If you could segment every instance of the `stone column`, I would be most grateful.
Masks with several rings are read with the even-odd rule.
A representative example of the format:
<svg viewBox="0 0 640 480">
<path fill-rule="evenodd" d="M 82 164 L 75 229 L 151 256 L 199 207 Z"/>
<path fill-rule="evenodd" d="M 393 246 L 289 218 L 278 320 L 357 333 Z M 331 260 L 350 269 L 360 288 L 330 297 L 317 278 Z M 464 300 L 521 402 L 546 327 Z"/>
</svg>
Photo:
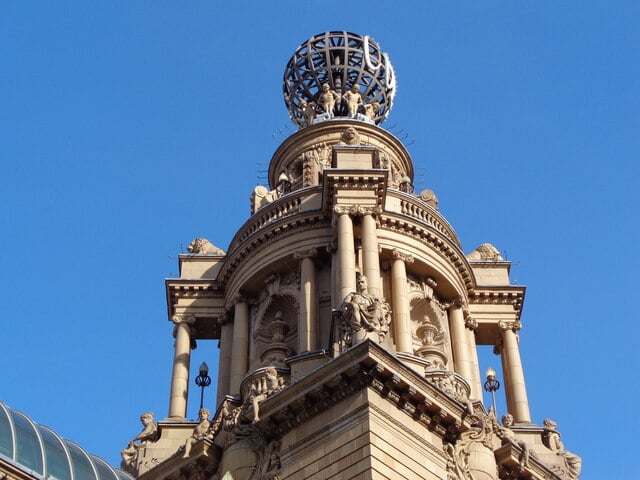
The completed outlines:
<svg viewBox="0 0 640 480">
<path fill-rule="evenodd" d="M 471 397 L 475 399 L 483 399 L 483 385 L 480 374 L 480 368 L 475 333 L 478 327 L 478 321 L 468 315 L 465 319 L 465 331 L 470 358 L 471 378 L 470 382 L 471 386 Z"/>
<path fill-rule="evenodd" d="M 454 359 L 454 370 L 472 385 L 472 377 L 470 351 L 466 330 L 462 303 L 457 300 L 449 309 L 449 322 Z M 473 387 L 472 389 L 472 398 L 473 396 Z"/>
<path fill-rule="evenodd" d="M 348 207 L 335 206 L 335 211 L 338 216 L 338 279 L 339 283 L 338 292 L 338 303 L 341 303 L 344 298 L 350 293 L 356 290 L 355 279 L 356 279 L 355 268 L 355 251 L 354 246 L 353 223 L 349 213 Z"/>
<path fill-rule="evenodd" d="M 315 350 L 317 347 L 316 343 L 317 335 L 316 316 L 317 306 L 316 291 L 315 268 L 313 258 L 318 253 L 315 248 L 308 249 L 310 250 L 294 252 L 294 259 L 300 259 L 300 284 L 301 288 L 300 311 L 298 322 L 298 353 Z"/>
<path fill-rule="evenodd" d="M 220 319 L 221 327 L 220 344 L 220 351 L 219 370 L 217 388 L 217 401 L 216 405 L 219 405 L 222 400 L 229 391 L 229 386 L 231 361 L 233 326 L 227 319 L 226 316 Z"/>
<path fill-rule="evenodd" d="M 513 415 L 515 422 L 521 422 L 530 423 L 531 421 L 523 369 L 519 352 L 517 331 L 521 329 L 521 323 L 518 321 L 509 322 L 500 320 L 499 325 L 501 333 L 502 345 L 502 367 L 505 378 L 505 388 L 508 412 Z"/>
<path fill-rule="evenodd" d="M 395 341 L 397 351 L 413 354 L 413 349 L 410 325 L 409 302 L 407 292 L 407 282 L 406 263 L 413 263 L 414 259 L 411 255 L 403 253 L 397 250 L 393 250 L 393 260 L 391 266 L 393 303 L 392 310 L 394 323 Z"/>
<path fill-rule="evenodd" d="M 191 327 L 195 322 L 195 316 L 189 315 L 174 315 L 171 319 L 175 326 L 173 333 L 175 340 L 175 346 L 173 368 L 170 392 L 169 419 L 186 419 L 189 379 L 191 341 Z"/>
<path fill-rule="evenodd" d="M 380 272 L 379 251 L 376 227 L 376 221 L 374 217 L 375 209 L 360 207 L 358 213 L 362 214 L 361 225 L 362 248 L 363 256 L 363 273 L 367 278 L 370 293 L 378 297 L 382 297 L 382 293 L 380 283 Z"/>
<path fill-rule="evenodd" d="M 240 296 L 235 299 L 234 318 L 232 340 L 231 363 L 229 385 L 229 393 L 233 395 L 240 393 L 240 388 L 241 382 L 247 372 L 248 366 L 249 321 L 249 309 L 248 302 Z"/>
</svg>

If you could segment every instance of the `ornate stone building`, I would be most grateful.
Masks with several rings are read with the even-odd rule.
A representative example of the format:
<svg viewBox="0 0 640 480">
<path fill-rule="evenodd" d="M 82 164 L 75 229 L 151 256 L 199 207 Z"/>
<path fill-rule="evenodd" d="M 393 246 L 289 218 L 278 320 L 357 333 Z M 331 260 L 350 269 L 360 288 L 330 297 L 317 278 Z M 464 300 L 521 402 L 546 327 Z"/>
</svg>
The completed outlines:
<svg viewBox="0 0 640 480">
<path fill-rule="evenodd" d="M 179 277 L 166 280 L 168 316 L 174 324 L 175 350 L 168 418 L 156 424 L 148 418 L 141 433 L 123 453 L 123 466 L 141 480 L 215 479 L 220 480 L 301 479 L 577 479 L 581 459 L 563 448 L 555 423 L 548 418 L 542 426 L 532 423 L 518 341 L 525 288 L 509 283 L 509 265 L 492 245 L 484 243 L 466 257 L 457 234 L 438 210 L 438 200 L 433 191 L 413 192 L 414 165 L 403 143 L 380 126 L 390 111 L 395 93 L 395 74 L 388 57 L 372 39 L 346 32 L 330 32 L 313 37 L 296 50 L 284 74 L 284 98 L 292 120 L 299 128 L 273 153 L 268 172 L 269 186 L 258 186 L 251 196 L 251 214 L 224 252 L 204 239 L 196 239 L 179 259 Z M 219 340 L 220 353 L 216 411 L 201 410 L 199 423 L 186 421 L 191 349 L 198 340 Z M 482 401 L 482 385 L 477 346 L 490 344 L 501 357 L 508 414 L 500 422 Z"/>
</svg>

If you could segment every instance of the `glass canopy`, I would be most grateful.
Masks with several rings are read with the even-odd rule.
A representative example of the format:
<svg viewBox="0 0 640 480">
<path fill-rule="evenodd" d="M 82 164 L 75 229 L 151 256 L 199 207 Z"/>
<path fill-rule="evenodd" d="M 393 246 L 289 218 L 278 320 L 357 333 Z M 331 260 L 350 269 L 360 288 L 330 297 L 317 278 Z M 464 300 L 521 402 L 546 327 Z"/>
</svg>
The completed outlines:
<svg viewBox="0 0 640 480">
<path fill-rule="evenodd" d="M 37 424 L 24 414 L 7 406 L 0 400 L 0 463 L 5 462 L 17 467 L 36 478 L 51 480 L 134 480 L 128 473 L 113 468 L 100 458 L 88 453 L 78 445 L 70 441 L 63 439 L 48 427 Z"/>
</svg>

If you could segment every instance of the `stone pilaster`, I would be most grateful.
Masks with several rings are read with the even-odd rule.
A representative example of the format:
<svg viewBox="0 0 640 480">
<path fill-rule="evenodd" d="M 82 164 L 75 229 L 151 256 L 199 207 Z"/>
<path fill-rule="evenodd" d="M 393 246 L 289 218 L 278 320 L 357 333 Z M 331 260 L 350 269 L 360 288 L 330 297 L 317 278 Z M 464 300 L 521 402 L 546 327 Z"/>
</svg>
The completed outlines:
<svg viewBox="0 0 640 480">
<path fill-rule="evenodd" d="M 402 253 L 398 250 L 392 250 L 393 258 L 391 266 L 393 304 L 392 309 L 394 325 L 396 347 L 398 351 L 413 354 L 413 349 L 410 325 L 409 302 L 407 292 L 407 282 L 406 263 L 413 263 L 414 259 L 411 255 Z"/>
<path fill-rule="evenodd" d="M 189 315 L 174 315 L 171 319 L 175 326 L 174 331 L 175 343 L 173 369 L 172 374 L 170 393 L 169 418 L 174 419 L 182 419 L 186 418 L 188 394 L 191 343 L 191 327 L 195 322 L 195 316 Z"/>
</svg>

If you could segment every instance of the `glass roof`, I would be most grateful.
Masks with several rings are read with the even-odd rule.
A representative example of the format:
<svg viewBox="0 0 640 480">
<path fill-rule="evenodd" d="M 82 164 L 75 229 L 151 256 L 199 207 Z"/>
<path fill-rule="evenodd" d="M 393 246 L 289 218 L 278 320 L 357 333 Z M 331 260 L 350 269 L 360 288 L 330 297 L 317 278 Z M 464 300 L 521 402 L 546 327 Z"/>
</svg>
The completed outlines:
<svg viewBox="0 0 640 480">
<path fill-rule="evenodd" d="M 7 462 L 23 470 L 34 477 L 49 480 L 133 480 L 132 476 L 125 472 L 111 467 L 102 459 L 88 453 L 78 445 L 70 441 L 63 439 L 48 427 L 37 424 L 24 414 L 7 406 L 0 400 L 0 462 Z"/>
</svg>

